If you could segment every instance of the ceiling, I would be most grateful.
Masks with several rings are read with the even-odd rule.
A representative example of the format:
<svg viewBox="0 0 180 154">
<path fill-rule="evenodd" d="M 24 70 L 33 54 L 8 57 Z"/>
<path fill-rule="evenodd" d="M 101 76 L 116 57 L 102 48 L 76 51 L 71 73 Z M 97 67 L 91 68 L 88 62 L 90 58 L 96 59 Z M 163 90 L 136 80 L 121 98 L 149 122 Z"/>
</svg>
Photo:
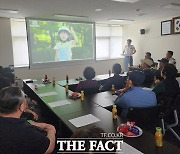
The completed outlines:
<svg viewBox="0 0 180 154">
<path fill-rule="evenodd" d="M 80 16 L 86 16 L 86 19 L 75 19 L 81 21 L 92 21 L 97 23 L 118 24 L 130 24 L 150 20 L 167 17 L 180 15 L 180 9 L 166 9 L 161 6 L 166 5 L 172 3 L 179 3 L 180 5 L 180 0 L 142 0 L 138 2 L 134 3 L 130 3 L 116 2 L 109 0 L 0 0 L 0 9 L 5 9 L 18 10 L 18 14 L 7 13 L 0 11 L 0 17 L 6 17 L 10 18 L 12 17 L 19 18 L 30 17 L 50 19 L 65 20 L 76 20 L 72 18 L 61 18 L 55 17 L 52 15 L 57 14 L 73 15 Z M 110 19 L 122 19 L 135 20 L 133 21 L 117 22 L 113 22 L 107 21 Z M 95 9 L 103 9 L 100 11 L 96 13 Z"/>
</svg>

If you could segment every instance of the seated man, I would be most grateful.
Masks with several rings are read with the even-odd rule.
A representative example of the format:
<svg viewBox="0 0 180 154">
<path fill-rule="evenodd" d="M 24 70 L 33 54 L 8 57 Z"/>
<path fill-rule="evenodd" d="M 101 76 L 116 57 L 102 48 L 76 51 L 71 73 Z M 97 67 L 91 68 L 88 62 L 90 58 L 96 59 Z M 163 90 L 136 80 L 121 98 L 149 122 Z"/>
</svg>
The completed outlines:
<svg viewBox="0 0 180 154">
<path fill-rule="evenodd" d="M 13 86 L 15 86 L 15 78 L 14 74 L 10 72 L 5 72 L 7 73 L 2 74 L 2 76 L 0 76 L 0 90 L 6 87 Z M 21 116 L 23 118 L 27 118 L 29 120 L 38 120 L 39 117 L 38 114 L 31 109 L 27 108 L 23 113 Z M 28 102 L 28 107 L 32 106 L 32 102 L 31 104 L 32 101 L 30 101 L 30 98 L 26 98 Z"/>
<path fill-rule="evenodd" d="M 114 76 L 104 80 L 100 81 L 101 85 L 102 83 L 102 88 L 99 90 L 104 91 L 112 90 L 111 89 L 113 84 L 115 87 L 115 89 L 122 89 L 125 85 L 125 78 L 120 76 L 119 73 L 120 75 L 122 68 L 121 70 L 121 65 L 117 63 L 113 65 L 113 67 L 112 71 L 114 74 Z"/>
<path fill-rule="evenodd" d="M 149 59 L 152 60 L 152 61 L 154 65 L 154 61 L 151 57 L 151 53 L 150 52 L 146 52 L 145 57 L 145 59 Z M 153 65 L 152 64 L 152 66 L 153 66 Z"/>
<path fill-rule="evenodd" d="M 76 92 L 86 91 L 85 92 L 85 94 L 87 90 L 88 91 L 88 89 L 94 90 L 92 89 L 96 90 L 95 91 L 99 89 L 99 83 L 95 80 L 92 79 L 95 77 L 95 72 L 93 68 L 91 67 L 86 67 L 83 73 L 84 76 L 86 80 L 84 81 L 80 81 L 80 83 L 78 84 L 76 88 Z M 93 90 L 92 93 L 94 93 Z M 91 93 L 91 92 L 87 92 L 90 93 Z"/>
<path fill-rule="evenodd" d="M 176 60 L 172 57 L 173 55 L 173 51 L 167 51 L 166 56 L 165 58 L 170 62 L 168 63 L 175 65 L 176 67 Z"/>
<path fill-rule="evenodd" d="M 141 60 L 142 66 L 142 70 L 143 68 L 142 72 L 143 71 L 145 75 L 145 79 L 143 85 L 143 86 L 147 87 L 151 87 L 154 81 L 154 73 L 152 69 L 151 71 L 151 67 L 153 64 L 152 60 L 148 59 L 143 59 L 145 60 Z"/>
<path fill-rule="evenodd" d="M 52 125 L 44 123 L 39 123 L 33 122 L 32 124 L 28 123 L 25 119 L 20 119 L 20 117 L 24 110 L 26 110 L 26 101 L 24 93 L 21 91 L 19 87 L 6 87 L 8 88 L 3 88 L 0 92 L 0 149 L 1 153 L 5 154 L 14 153 L 32 153 L 36 154 L 51 153 L 53 152 L 55 145 L 55 135 L 56 131 L 54 127 Z"/>
<path fill-rule="evenodd" d="M 128 110 L 128 108 L 133 107 L 147 107 L 156 106 L 157 104 L 156 96 L 154 92 L 147 90 L 142 89 L 140 86 L 143 84 L 145 77 L 144 73 L 140 71 L 134 71 L 129 73 L 125 89 L 123 90 L 121 95 L 117 97 L 116 101 L 115 99 L 115 104 L 123 109 L 121 115 L 122 117 L 126 118 Z"/>
<path fill-rule="evenodd" d="M 159 69 L 154 72 L 154 76 L 156 77 L 156 80 L 161 81 L 164 79 L 161 77 L 161 72 L 165 65 L 166 66 L 167 65 L 169 61 L 165 58 L 160 59 L 162 60 L 158 60 L 159 64 Z"/>
<path fill-rule="evenodd" d="M 156 85 L 153 90 L 158 97 L 159 97 L 164 94 L 169 95 L 167 96 L 171 96 L 175 98 L 176 98 L 176 97 L 179 92 L 179 84 L 177 80 L 176 79 L 177 71 L 176 67 L 172 64 L 168 64 L 162 69 L 161 73 L 164 80 L 163 80 Z"/>
</svg>

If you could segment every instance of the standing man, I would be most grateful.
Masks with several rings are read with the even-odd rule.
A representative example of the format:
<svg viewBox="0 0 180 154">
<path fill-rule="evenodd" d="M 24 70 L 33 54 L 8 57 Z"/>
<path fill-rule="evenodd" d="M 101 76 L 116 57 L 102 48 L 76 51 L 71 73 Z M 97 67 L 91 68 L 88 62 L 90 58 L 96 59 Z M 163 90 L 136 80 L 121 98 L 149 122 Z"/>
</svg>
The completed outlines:
<svg viewBox="0 0 180 154">
<path fill-rule="evenodd" d="M 123 51 L 124 56 L 125 56 L 124 60 L 124 64 L 125 70 L 123 71 L 127 72 L 128 70 L 128 65 L 133 66 L 133 59 L 132 55 L 137 52 L 136 51 L 136 50 L 134 46 L 132 45 L 131 44 L 132 40 L 130 39 L 127 40 L 127 45 L 125 47 Z"/>
<path fill-rule="evenodd" d="M 173 51 L 167 51 L 166 55 L 166 59 L 169 60 L 169 63 L 174 65 L 175 67 L 176 65 L 176 60 L 172 57 L 173 55 Z"/>
</svg>

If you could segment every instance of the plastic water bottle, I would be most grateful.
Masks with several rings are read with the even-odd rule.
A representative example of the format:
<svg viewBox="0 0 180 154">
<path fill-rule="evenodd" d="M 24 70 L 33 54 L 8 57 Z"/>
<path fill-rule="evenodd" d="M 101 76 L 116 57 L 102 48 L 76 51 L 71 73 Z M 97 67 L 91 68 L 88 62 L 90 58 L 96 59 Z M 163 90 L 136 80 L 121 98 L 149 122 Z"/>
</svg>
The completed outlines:
<svg viewBox="0 0 180 154">
<path fill-rule="evenodd" d="M 84 101 L 84 91 L 81 91 L 81 101 Z"/>
<path fill-rule="evenodd" d="M 55 84 L 56 80 L 55 82 L 55 77 L 53 77 L 53 86 L 55 86 Z"/>
<path fill-rule="evenodd" d="M 115 88 L 113 84 L 111 90 L 112 91 L 112 95 L 116 94 L 115 93 Z"/>
<path fill-rule="evenodd" d="M 160 127 L 156 127 L 155 139 L 155 143 L 157 147 L 162 147 L 163 146 L 163 142 L 162 137 L 163 139 L 162 130 Z"/>
<path fill-rule="evenodd" d="M 117 110 L 116 105 L 113 105 L 112 113 L 113 119 L 117 119 Z"/>
<path fill-rule="evenodd" d="M 69 91 L 69 87 L 68 84 L 66 84 L 65 89 L 66 93 L 70 92 Z"/>
</svg>

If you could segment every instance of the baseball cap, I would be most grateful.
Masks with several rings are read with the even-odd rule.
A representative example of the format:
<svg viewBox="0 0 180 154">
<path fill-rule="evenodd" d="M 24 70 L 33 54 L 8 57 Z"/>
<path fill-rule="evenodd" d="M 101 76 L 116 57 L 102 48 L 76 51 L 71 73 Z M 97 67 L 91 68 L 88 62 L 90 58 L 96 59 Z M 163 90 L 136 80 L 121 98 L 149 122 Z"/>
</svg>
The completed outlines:
<svg viewBox="0 0 180 154">
<path fill-rule="evenodd" d="M 142 58 L 141 63 L 143 64 L 147 64 L 148 66 L 152 66 L 153 65 L 153 61 L 150 59 L 145 59 L 143 60 Z"/>
<path fill-rule="evenodd" d="M 70 30 L 65 26 L 63 26 L 59 28 L 58 31 L 58 32 L 62 31 L 66 31 L 70 33 Z"/>
<path fill-rule="evenodd" d="M 130 80 L 140 85 L 142 85 L 145 79 L 145 75 L 142 71 L 136 70 L 134 71 L 133 71 L 128 74 L 129 78 L 129 80 Z"/>
<path fill-rule="evenodd" d="M 158 60 L 158 62 L 167 63 L 169 62 L 169 60 L 165 58 L 160 59 L 162 60 Z"/>
</svg>

